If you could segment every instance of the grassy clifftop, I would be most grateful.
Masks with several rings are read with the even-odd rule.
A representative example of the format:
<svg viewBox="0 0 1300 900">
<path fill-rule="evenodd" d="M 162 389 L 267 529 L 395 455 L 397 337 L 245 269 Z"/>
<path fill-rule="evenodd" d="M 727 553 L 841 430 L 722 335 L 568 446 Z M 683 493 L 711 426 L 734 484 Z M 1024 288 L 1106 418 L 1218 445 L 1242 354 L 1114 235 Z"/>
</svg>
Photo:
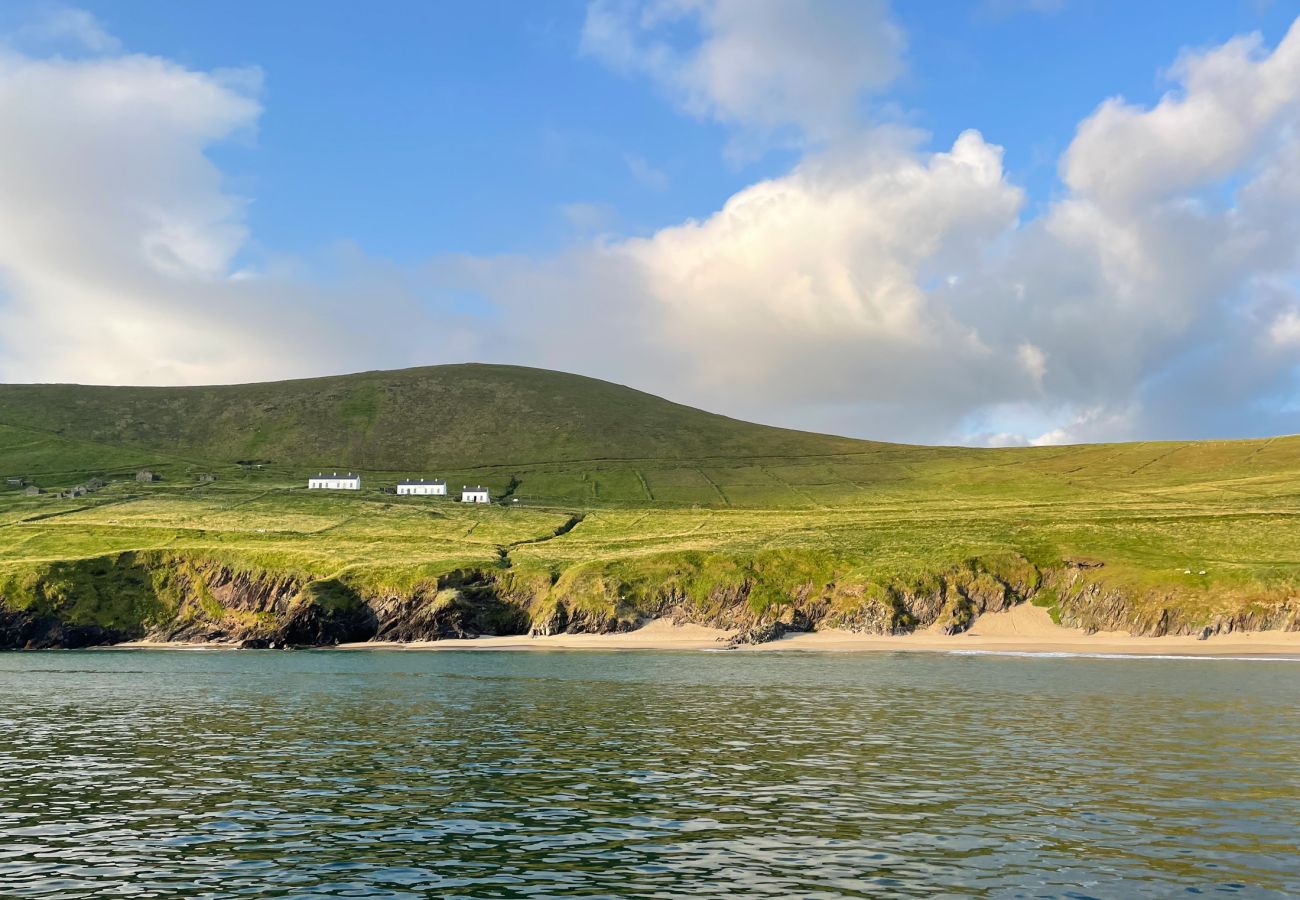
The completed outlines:
<svg viewBox="0 0 1300 900">
<path fill-rule="evenodd" d="M 0 492 L 0 646 L 99 641 L 151 633 L 188 639 L 231 637 L 309 643 L 387 635 L 417 637 L 492 629 L 609 630 L 631 627 L 643 617 L 668 614 L 703 623 L 746 628 L 779 619 L 882 633 L 934 625 L 961 630 L 978 612 L 1032 599 L 1068 625 L 1154 634 L 1267 627 L 1300 629 L 1300 514 L 1293 499 L 1243 498 L 1228 491 L 1125 494 L 1109 503 L 921 496 L 832 510 L 498 506 L 476 508 L 444 500 L 384 495 L 373 490 L 332 493 L 254 483 L 148 484 L 120 481 L 86 498 L 61 499 Z"/>
<path fill-rule="evenodd" d="M 773 617 L 883 632 L 933 624 L 960 630 L 980 611 L 1030 599 L 1071 625 L 1153 632 L 1300 626 L 1300 438 L 1001 449 L 914 447 L 813 435 L 738 422 L 593 379 L 510 367 L 453 366 L 260 385 L 204 388 L 0 387 L 0 475 L 22 475 L 52 489 L 100 476 L 109 486 L 83 497 L 26 496 L 21 488 L 0 483 L 0 632 L 11 645 L 99 642 L 146 631 L 189 638 L 219 635 L 309 643 L 353 634 L 427 635 L 507 628 L 621 629 L 648 615 L 670 612 L 701 621 L 756 628 Z M 381 490 L 409 473 L 482 482 L 509 502 L 471 509 L 447 499 L 398 497 Z M 365 469 L 365 491 L 306 492 L 304 470 L 333 465 Z M 161 470 L 162 482 L 136 483 L 139 465 Z M 240 467 L 240 459 L 272 460 L 262 467 Z"/>
<path fill-rule="evenodd" d="M 430 367 L 248 385 L 155 388 L 66 385 L 0 385 L 0 424 L 39 430 L 69 439 L 225 462 L 254 458 L 307 466 L 335 466 L 390 471 L 549 463 L 583 460 L 680 459 L 823 455 L 858 451 L 873 446 L 867 442 L 761 426 L 709 413 L 615 384 L 570 374 L 522 367 L 468 364 Z"/>
</svg>

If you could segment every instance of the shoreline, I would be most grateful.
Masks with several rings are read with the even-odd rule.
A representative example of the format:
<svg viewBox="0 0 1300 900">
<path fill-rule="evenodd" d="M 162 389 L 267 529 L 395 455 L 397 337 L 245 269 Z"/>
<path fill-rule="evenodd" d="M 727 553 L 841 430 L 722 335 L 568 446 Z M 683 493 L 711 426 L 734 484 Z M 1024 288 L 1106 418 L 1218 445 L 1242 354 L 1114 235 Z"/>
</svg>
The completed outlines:
<svg viewBox="0 0 1300 900">
<path fill-rule="evenodd" d="M 1087 633 L 1053 623 L 1045 609 L 1022 603 L 1009 610 L 981 615 L 968 631 L 952 636 L 933 630 L 893 636 L 863 634 L 834 629 L 794 633 L 764 644 L 729 645 L 734 632 L 697 625 L 678 625 L 661 618 L 633 631 L 610 634 L 563 634 L 540 637 L 524 635 L 406 642 L 372 641 L 317 648 L 341 651 L 389 650 L 402 651 L 527 651 L 550 650 L 657 651 L 702 651 L 748 653 L 793 652 L 826 653 L 899 652 L 932 652 L 1045 656 L 1070 655 L 1129 657 L 1228 657 L 1300 659 L 1300 632 L 1271 631 L 1230 633 L 1201 640 L 1193 636 L 1140 637 L 1118 632 Z M 132 641 L 104 649 L 233 650 L 233 644 Z"/>
</svg>

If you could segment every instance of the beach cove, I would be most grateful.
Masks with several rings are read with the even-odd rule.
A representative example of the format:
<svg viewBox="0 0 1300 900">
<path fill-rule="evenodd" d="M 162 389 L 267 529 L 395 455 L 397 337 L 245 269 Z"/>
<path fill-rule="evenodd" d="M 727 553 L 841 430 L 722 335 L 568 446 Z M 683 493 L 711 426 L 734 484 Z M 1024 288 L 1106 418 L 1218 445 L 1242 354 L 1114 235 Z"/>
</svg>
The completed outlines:
<svg viewBox="0 0 1300 900">
<path fill-rule="evenodd" d="M 1045 609 L 1022 603 L 1008 610 L 980 615 L 968 631 L 950 636 L 932 628 L 903 635 L 871 635 L 836 629 L 789 633 L 776 640 L 753 644 L 736 644 L 736 631 L 655 619 L 639 628 L 623 632 L 593 634 L 517 635 L 422 641 L 373 641 L 346 643 L 325 649 L 335 650 L 476 651 L 580 650 L 603 651 L 725 651 L 743 653 L 800 652 L 845 653 L 893 652 L 986 653 L 1194 657 L 1268 657 L 1300 659 L 1300 632 L 1274 631 L 1243 632 L 1215 635 L 1203 640 L 1182 634 L 1160 637 L 1136 636 L 1121 632 L 1090 633 L 1054 623 Z M 132 641 L 104 649 L 229 649 L 229 643 Z"/>
</svg>

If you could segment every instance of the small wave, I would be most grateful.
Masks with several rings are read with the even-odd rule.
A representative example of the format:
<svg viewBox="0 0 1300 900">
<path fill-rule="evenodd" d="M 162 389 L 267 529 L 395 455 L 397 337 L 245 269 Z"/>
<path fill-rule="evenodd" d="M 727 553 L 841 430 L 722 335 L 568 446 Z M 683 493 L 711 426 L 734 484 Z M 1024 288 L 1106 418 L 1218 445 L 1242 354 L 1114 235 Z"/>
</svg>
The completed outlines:
<svg viewBox="0 0 1300 900">
<path fill-rule="evenodd" d="M 1292 656 L 1237 656 L 1206 654 L 1125 653 L 1088 652 L 1084 651 L 1036 651 L 981 649 L 952 649 L 937 651 L 951 655 L 1000 656 L 1035 658 L 1067 658 L 1133 660 L 1189 660 L 1222 661 L 1283 662 L 1300 663 L 1300 655 Z"/>
</svg>

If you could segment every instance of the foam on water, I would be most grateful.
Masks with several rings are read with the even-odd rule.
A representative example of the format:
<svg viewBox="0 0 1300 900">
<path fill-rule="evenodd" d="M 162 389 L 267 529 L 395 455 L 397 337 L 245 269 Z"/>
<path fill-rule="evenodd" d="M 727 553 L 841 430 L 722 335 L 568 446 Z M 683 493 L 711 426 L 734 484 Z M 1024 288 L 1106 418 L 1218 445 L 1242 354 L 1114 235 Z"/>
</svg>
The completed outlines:
<svg viewBox="0 0 1300 900">
<path fill-rule="evenodd" d="M 943 649 L 934 651 L 945 654 L 963 656 L 991 656 L 1037 658 L 1133 660 L 1189 660 L 1255 662 L 1300 662 L 1300 656 L 1247 656 L 1200 654 L 1117 653 L 1074 651 L 1034 651 L 983 649 Z"/>
</svg>

